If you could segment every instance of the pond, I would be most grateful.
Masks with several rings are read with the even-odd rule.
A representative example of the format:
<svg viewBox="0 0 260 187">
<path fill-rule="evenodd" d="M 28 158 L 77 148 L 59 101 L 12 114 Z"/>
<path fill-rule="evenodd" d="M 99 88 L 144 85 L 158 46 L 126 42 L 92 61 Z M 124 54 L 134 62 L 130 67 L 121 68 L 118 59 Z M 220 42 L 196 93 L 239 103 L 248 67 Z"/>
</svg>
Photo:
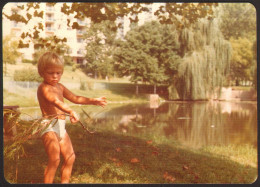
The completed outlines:
<svg viewBox="0 0 260 187">
<path fill-rule="evenodd" d="M 190 146 L 194 148 L 200 148 L 205 146 L 218 145 L 216 146 L 227 145 L 241 145 L 248 144 L 257 148 L 257 103 L 241 102 L 168 102 L 162 103 L 158 106 L 153 106 L 149 103 L 135 104 L 110 104 L 104 109 L 100 107 L 92 106 L 76 106 L 72 108 L 81 114 L 80 115 L 82 121 L 88 118 L 81 109 L 85 111 L 94 119 L 90 125 L 91 129 L 96 131 L 109 130 L 117 133 L 121 133 L 127 135 L 155 137 L 169 140 L 169 143 L 174 141 L 186 146 Z M 39 108 L 33 109 L 21 109 L 21 113 L 25 113 L 30 115 L 22 115 L 21 118 L 24 119 L 38 118 L 41 116 Z"/>
<path fill-rule="evenodd" d="M 109 103 L 105 108 L 94 106 L 72 106 L 75 111 L 80 114 L 80 121 L 95 133 L 91 134 L 85 133 L 80 124 L 71 125 L 67 124 L 66 128 L 71 138 L 76 156 L 71 179 L 71 183 L 250 183 L 254 181 L 257 175 L 257 104 L 248 102 L 204 102 L 165 102 L 155 105 L 148 103 L 133 103 L 129 104 Z M 40 138 L 25 142 L 25 156 L 17 156 L 15 161 L 4 157 L 4 168 L 5 178 L 12 183 L 42 183 L 44 170 L 47 164 L 47 158 Z M 21 108 L 21 120 L 35 120 L 41 117 L 40 108 Z M 229 155 L 233 158 L 218 156 L 217 152 L 207 153 L 200 150 L 209 147 L 224 148 L 225 155 Z M 54 183 L 60 183 L 60 167 L 54 179 Z M 233 157 L 238 153 L 241 157 Z M 246 149 L 236 149 L 242 146 Z M 247 151 L 245 158 L 243 150 Z"/>
</svg>

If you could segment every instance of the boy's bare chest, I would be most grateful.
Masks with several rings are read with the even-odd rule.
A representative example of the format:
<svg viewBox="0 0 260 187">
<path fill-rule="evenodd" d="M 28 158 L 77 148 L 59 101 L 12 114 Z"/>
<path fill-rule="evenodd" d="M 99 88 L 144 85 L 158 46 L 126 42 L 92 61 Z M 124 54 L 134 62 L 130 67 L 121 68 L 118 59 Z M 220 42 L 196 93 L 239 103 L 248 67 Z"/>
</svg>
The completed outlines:
<svg viewBox="0 0 260 187">
<path fill-rule="evenodd" d="M 52 93 L 61 100 L 63 100 L 63 89 L 62 89 L 58 86 L 52 88 Z"/>
</svg>

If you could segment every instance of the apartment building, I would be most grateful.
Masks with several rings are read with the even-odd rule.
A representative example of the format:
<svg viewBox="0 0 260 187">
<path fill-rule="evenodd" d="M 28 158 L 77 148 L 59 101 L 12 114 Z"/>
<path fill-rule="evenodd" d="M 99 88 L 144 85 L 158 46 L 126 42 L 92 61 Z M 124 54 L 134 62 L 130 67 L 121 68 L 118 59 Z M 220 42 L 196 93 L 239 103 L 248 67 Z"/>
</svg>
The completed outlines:
<svg viewBox="0 0 260 187">
<path fill-rule="evenodd" d="M 43 11 L 43 19 L 38 18 L 34 17 L 27 24 L 19 22 L 11 21 L 3 16 L 2 26 L 3 28 L 3 37 L 11 33 L 15 38 L 13 38 L 19 40 L 22 32 L 26 32 L 31 30 L 35 24 L 42 23 L 43 27 L 43 31 L 40 32 L 39 35 L 44 38 L 45 37 L 51 36 L 55 34 L 58 37 L 62 38 L 66 37 L 68 43 L 70 47 L 70 55 L 73 59 L 74 62 L 80 64 L 84 64 L 84 48 L 83 31 L 86 26 L 90 24 L 90 20 L 79 20 L 75 19 L 73 15 L 68 16 L 63 14 L 60 10 L 62 3 L 56 3 L 53 7 L 53 4 L 49 3 L 39 3 L 40 6 L 38 12 Z M 17 7 L 26 4 L 24 3 L 9 3 L 4 6 L 3 11 L 4 12 L 9 15 L 13 12 L 17 12 L 17 13 L 22 15 L 26 15 L 27 11 L 21 9 Z M 30 43 L 29 48 L 23 48 L 19 50 L 23 54 L 23 58 L 31 60 L 34 52 L 34 48 L 32 43 Z M 79 29 L 73 29 L 67 25 L 67 19 L 69 19 L 73 24 L 76 20 L 80 27 Z"/>
<path fill-rule="evenodd" d="M 67 15 L 63 14 L 60 10 L 63 3 L 58 3 L 54 4 L 50 3 L 39 3 L 39 7 L 38 12 L 43 11 L 43 19 L 33 17 L 31 21 L 28 22 L 28 24 L 21 23 L 14 22 L 16 21 L 11 21 L 3 16 L 2 26 L 3 28 L 3 37 L 7 35 L 12 33 L 18 41 L 21 33 L 29 31 L 33 28 L 35 24 L 42 23 L 43 27 L 43 31 L 40 32 L 39 35 L 44 38 L 55 34 L 57 36 L 61 38 L 66 37 L 67 39 L 67 43 L 70 48 L 70 55 L 75 63 L 80 64 L 84 64 L 87 62 L 84 60 L 85 48 L 85 43 L 83 38 L 84 28 L 90 24 L 90 19 L 80 20 L 74 18 L 74 15 Z M 26 5 L 24 3 L 8 3 L 3 7 L 3 12 L 9 15 L 13 12 L 17 12 L 17 13 L 25 16 L 27 12 L 33 14 L 32 9 L 28 11 L 24 10 L 26 9 L 21 10 L 18 6 Z M 146 21 L 150 21 L 154 19 L 153 12 L 157 9 L 160 4 L 158 3 L 153 3 L 149 5 L 145 5 L 149 8 L 149 12 L 144 13 L 138 16 L 140 20 L 139 25 L 144 23 Z M 122 38 L 130 28 L 130 22 L 127 16 L 123 18 L 116 21 L 121 22 L 124 28 L 119 29 L 117 36 Z M 29 48 L 23 48 L 19 50 L 23 54 L 22 58 L 31 60 L 34 52 L 34 48 L 32 43 L 30 43 Z M 73 29 L 67 25 L 67 18 L 72 22 L 70 23 L 77 22 L 81 28 L 77 29 Z M 71 5 L 68 2 L 67 5 Z"/>
</svg>

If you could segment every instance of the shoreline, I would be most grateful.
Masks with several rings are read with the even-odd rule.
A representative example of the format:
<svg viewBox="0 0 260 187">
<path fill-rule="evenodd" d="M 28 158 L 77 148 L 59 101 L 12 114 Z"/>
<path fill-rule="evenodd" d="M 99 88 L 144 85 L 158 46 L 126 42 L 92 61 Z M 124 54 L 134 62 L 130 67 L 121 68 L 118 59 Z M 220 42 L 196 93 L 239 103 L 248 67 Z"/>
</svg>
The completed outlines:
<svg viewBox="0 0 260 187">
<path fill-rule="evenodd" d="M 187 101 L 183 100 L 184 101 L 178 100 L 162 100 L 164 101 L 159 101 L 159 104 L 164 103 L 184 103 L 207 102 L 222 102 L 239 103 L 244 103 L 253 104 L 257 104 L 257 100 L 198 100 L 190 101 L 192 100 Z M 111 101 L 107 103 L 110 104 L 122 104 L 139 103 L 151 103 L 148 101 Z M 38 109 L 41 107 L 37 106 L 30 106 L 26 107 L 19 107 L 19 109 Z M 73 104 L 68 104 L 68 105 L 73 107 L 74 106 L 83 106 L 85 105 Z"/>
</svg>

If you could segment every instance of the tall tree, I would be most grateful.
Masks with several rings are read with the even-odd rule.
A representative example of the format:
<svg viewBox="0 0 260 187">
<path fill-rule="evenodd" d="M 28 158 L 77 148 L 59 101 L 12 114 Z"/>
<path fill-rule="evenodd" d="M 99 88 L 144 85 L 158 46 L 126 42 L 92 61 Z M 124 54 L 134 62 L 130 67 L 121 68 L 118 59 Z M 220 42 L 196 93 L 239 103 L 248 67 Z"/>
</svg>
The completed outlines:
<svg viewBox="0 0 260 187">
<path fill-rule="evenodd" d="M 224 81 L 229 69 L 229 65 L 231 57 L 231 46 L 229 42 L 224 39 L 218 27 L 217 19 L 208 20 L 206 19 L 201 19 L 200 21 L 193 24 L 192 27 L 183 29 L 180 35 L 180 42 L 183 44 L 181 50 L 185 52 L 179 67 L 178 70 L 178 78 L 176 82 L 176 86 L 179 93 L 179 97 L 182 99 L 189 99 L 193 100 L 204 99 L 208 99 L 212 97 L 215 93 L 215 89 L 221 90 Z M 218 92 L 219 97 L 220 92 Z"/>
<path fill-rule="evenodd" d="M 232 38 L 230 40 L 232 45 L 233 51 L 232 59 L 231 60 L 230 73 L 231 79 L 236 81 L 236 86 L 239 86 L 241 82 L 249 81 L 253 81 L 252 66 L 253 68 L 253 43 L 249 40 L 246 38 L 240 38 L 236 39 Z"/>
<path fill-rule="evenodd" d="M 256 62 L 253 58 L 253 54 L 254 52 L 252 47 L 254 42 L 256 41 L 256 9 L 252 4 L 248 3 L 224 3 L 220 4 L 220 8 L 221 22 L 220 27 L 222 32 L 226 39 L 228 39 L 232 43 L 233 51 L 233 55 L 231 60 L 230 75 L 233 80 L 238 87 L 243 81 L 240 80 L 249 81 L 254 81 L 254 76 L 255 76 L 253 72 L 256 71 Z"/>
<path fill-rule="evenodd" d="M 3 39 L 3 61 L 4 67 L 3 71 L 5 76 L 7 73 L 7 64 L 16 64 L 17 59 L 20 57 L 21 57 L 21 53 L 19 53 L 18 48 L 18 41 L 13 39 L 16 38 L 10 34 L 11 35 L 6 35 Z"/>
<path fill-rule="evenodd" d="M 16 64 L 17 59 L 22 55 L 18 52 L 18 41 L 14 39 L 16 37 L 11 34 L 10 35 L 6 35 L 3 39 L 3 59 L 4 63 L 15 64 Z"/>
<path fill-rule="evenodd" d="M 225 39 L 229 40 L 231 37 L 235 39 L 242 38 L 244 37 L 252 39 L 253 41 L 256 37 L 256 9 L 252 4 L 248 3 L 221 3 L 219 9 L 220 7 L 220 13 L 221 17 L 220 28 L 225 38 Z"/>
<path fill-rule="evenodd" d="M 85 46 L 86 52 L 85 58 L 87 61 L 85 71 L 90 73 L 94 72 L 96 78 L 97 74 L 98 75 L 104 78 L 105 77 L 111 77 L 113 74 L 113 54 L 115 46 L 114 44 L 116 35 L 117 28 L 114 22 L 108 21 L 103 21 L 100 23 L 92 23 L 91 26 L 86 28 L 85 31 L 84 38 L 86 42 L 86 48 Z"/>
<path fill-rule="evenodd" d="M 156 21 L 151 21 L 153 22 L 148 22 L 141 26 L 137 26 L 128 32 L 125 37 L 125 41 L 118 42 L 118 48 L 115 53 L 115 67 L 120 76 L 130 76 L 130 80 L 136 83 L 139 81 L 143 82 L 147 82 L 154 85 L 161 84 L 168 84 L 177 70 L 176 68 L 179 56 L 176 54 L 179 48 L 178 37 L 177 31 L 173 25 L 162 25 Z"/>
</svg>

